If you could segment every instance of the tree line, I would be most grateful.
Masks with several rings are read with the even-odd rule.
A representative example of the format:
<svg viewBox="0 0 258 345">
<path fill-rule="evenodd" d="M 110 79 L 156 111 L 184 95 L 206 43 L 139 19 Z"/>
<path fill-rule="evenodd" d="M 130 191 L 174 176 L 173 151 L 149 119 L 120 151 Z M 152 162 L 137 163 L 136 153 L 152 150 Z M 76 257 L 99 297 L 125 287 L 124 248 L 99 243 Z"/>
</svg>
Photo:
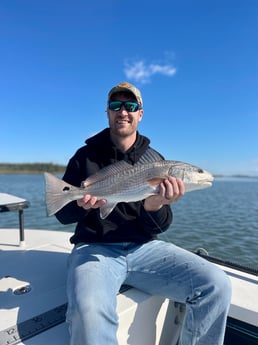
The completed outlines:
<svg viewBox="0 0 258 345">
<path fill-rule="evenodd" d="M 55 164 L 50 162 L 51 163 L 0 163 L 0 174 L 9 173 L 23 174 L 26 173 L 41 173 L 45 172 L 56 173 L 64 173 L 65 169 L 64 165 Z"/>
</svg>

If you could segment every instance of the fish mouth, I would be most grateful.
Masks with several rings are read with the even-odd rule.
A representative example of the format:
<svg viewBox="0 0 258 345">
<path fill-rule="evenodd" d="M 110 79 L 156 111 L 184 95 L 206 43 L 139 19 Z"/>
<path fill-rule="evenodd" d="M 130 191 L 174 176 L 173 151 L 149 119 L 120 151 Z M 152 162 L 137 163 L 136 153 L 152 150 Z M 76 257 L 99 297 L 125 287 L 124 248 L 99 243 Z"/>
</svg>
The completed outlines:
<svg viewBox="0 0 258 345">
<path fill-rule="evenodd" d="M 198 184 L 206 186 L 211 186 L 212 184 L 213 179 L 208 179 L 204 180 L 200 180 L 199 179 Z"/>
<path fill-rule="evenodd" d="M 205 181 L 201 183 L 208 186 L 210 186 L 212 185 L 212 182 L 210 181 Z"/>
<path fill-rule="evenodd" d="M 213 175 L 204 171 L 206 173 L 199 179 L 198 183 L 209 186 L 211 186 L 213 181 L 214 181 L 214 179 Z"/>
</svg>

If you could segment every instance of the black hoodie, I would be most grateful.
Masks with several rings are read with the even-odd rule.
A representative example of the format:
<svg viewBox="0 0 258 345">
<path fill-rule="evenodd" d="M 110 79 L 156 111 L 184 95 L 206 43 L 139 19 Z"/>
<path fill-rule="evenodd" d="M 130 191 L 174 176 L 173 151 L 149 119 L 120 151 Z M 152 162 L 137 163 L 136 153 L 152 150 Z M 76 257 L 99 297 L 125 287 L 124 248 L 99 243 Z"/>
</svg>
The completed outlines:
<svg viewBox="0 0 258 345">
<path fill-rule="evenodd" d="M 71 243 L 76 244 L 82 242 L 90 243 L 95 242 L 111 243 L 112 242 L 131 242 L 142 243 L 154 239 L 160 233 L 166 230 L 172 222 L 172 212 L 170 206 L 166 205 L 156 212 L 148 212 L 144 210 L 142 201 L 127 203 L 119 203 L 106 219 L 101 219 L 99 209 L 84 210 L 83 208 L 77 206 L 77 202 L 73 201 L 56 213 L 56 217 L 61 223 L 66 224 L 77 222 L 75 233 L 71 238 Z M 135 164 L 144 153 L 149 149 L 150 140 L 138 133 L 135 143 L 129 150 L 123 153 L 111 142 L 109 129 L 107 128 L 94 136 L 86 140 L 86 145 L 80 148 L 70 160 L 66 169 L 63 180 L 75 186 L 80 186 L 82 181 L 102 168 L 121 160 L 124 160 L 130 164 Z"/>
</svg>

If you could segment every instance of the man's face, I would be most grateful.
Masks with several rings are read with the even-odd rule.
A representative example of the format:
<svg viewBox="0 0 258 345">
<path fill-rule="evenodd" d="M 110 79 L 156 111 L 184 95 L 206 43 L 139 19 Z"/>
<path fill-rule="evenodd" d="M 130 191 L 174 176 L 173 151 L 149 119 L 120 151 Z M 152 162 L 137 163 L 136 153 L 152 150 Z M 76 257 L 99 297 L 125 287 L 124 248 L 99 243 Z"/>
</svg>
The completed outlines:
<svg viewBox="0 0 258 345">
<path fill-rule="evenodd" d="M 143 115 L 143 111 L 142 109 L 132 112 L 125 109 L 124 105 L 122 105 L 121 109 L 117 111 L 113 110 L 107 109 L 108 118 L 111 134 L 117 137 L 127 137 L 135 134 L 138 128 L 138 124 L 141 120 Z M 129 94 L 117 93 L 112 97 L 112 101 L 124 101 L 122 102 L 129 101 L 136 102 L 134 96 Z"/>
</svg>

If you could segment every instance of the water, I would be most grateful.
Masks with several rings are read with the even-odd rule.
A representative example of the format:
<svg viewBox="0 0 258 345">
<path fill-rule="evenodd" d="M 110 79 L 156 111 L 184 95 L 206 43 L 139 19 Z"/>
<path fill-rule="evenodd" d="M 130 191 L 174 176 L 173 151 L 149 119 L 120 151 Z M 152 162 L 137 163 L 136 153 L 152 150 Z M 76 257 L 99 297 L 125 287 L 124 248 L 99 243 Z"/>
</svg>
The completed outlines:
<svg viewBox="0 0 258 345">
<path fill-rule="evenodd" d="M 202 247 L 206 249 L 210 255 L 242 264 L 258 268 L 258 179 L 245 178 L 217 178 L 212 187 L 204 190 L 188 193 L 177 203 L 173 204 L 174 220 L 172 226 L 160 237 L 167 241 L 171 241 L 178 245 L 191 250 Z M 27 199 L 30 203 L 30 208 L 24 210 L 26 228 L 33 229 L 60 230 L 73 232 L 74 224 L 64 226 L 58 222 L 54 216 L 46 217 L 44 194 L 44 180 L 43 175 L 28 175 L 2 174 L 0 178 L 0 192 L 9 193 Z M 0 228 L 18 228 L 18 216 L 16 212 L 0 213 Z"/>
</svg>

